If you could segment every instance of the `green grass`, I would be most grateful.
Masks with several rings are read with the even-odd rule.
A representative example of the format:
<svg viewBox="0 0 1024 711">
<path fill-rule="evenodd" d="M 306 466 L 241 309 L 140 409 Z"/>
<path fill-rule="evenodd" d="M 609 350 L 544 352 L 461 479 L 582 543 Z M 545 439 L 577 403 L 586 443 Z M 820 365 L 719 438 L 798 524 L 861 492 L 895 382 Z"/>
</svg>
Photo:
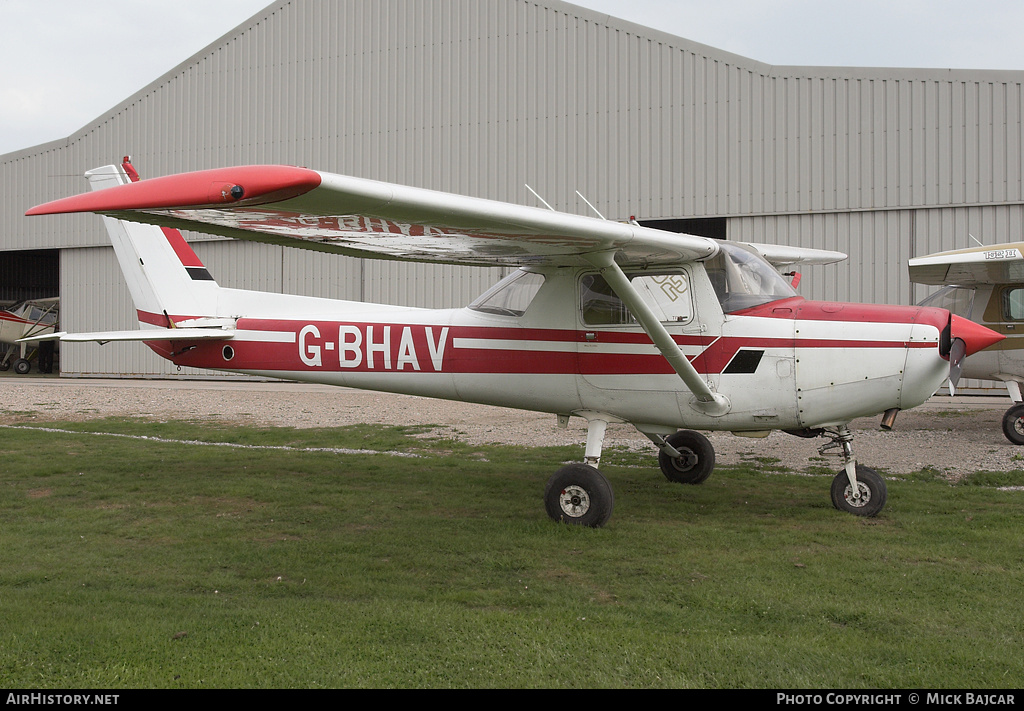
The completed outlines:
<svg viewBox="0 0 1024 711">
<path fill-rule="evenodd" d="M 701 487 L 670 485 L 658 472 L 653 450 L 645 469 L 635 454 L 611 450 L 602 468 L 616 489 L 616 512 L 606 529 L 580 529 L 549 522 L 540 496 L 547 476 L 581 449 L 484 447 L 422 437 L 422 429 L 372 427 L 302 430 L 219 427 L 206 423 L 103 420 L 53 425 L 82 435 L 4 428 L 0 459 L 0 686 L 7 688 L 416 687 L 1013 688 L 1024 682 L 1024 627 L 1018 611 L 1024 572 L 1023 494 L 996 487 L 1024 482 L 1024 472 L 980 473 L 953 487 L 929 471 L 889 482 L 889 504 L 880 517 L 866 520 L 835 511 L 829 502 L 829 478 L 792 475 L 770 456 L 718 471 Z M 299 448 L 290 450 L 211 447 L 160 441 L 153 437 Z M 416 458 L 303 450 L 334 447 L 406 452 Z M 86 431 L 117 432 L 151 439 L 94 436 Z"/>
</svg>

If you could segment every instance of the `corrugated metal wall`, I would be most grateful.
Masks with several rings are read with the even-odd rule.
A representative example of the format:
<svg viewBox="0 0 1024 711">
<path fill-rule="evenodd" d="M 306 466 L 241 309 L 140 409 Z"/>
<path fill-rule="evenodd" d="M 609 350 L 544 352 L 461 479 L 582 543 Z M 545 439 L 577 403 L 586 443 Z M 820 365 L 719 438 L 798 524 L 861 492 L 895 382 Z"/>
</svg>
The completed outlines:
<svg viewBox="0 0 1024 711">
<path fill-rule="evenodd" d="M 553 0 L 296 0 L 276 3 L 67 139 L 0 158 L 0 249 L 63 248 L 64 326 L 85 331 L 107 326 L 110 297 L 88 309 L 93 289 L 109 290 L 110 275 L 88 248 L 107 244 L 98 220 L 80 216 L 25 219 L 26 206 L 84 190 L 81 172 L 131 153 L 144 177 L 232 164 L 284 163 L 508 201 L 536 204 L 523 186 L 527 182 L 559 210 L 586 212 L 573 191 L 579 190 L 609 218 L 727 217 L 730 238 L 842 249 L 852 256 L 846 264 L 808 270 L 801 291 L 818 298 L 904 303 L 924 296 L 905 279 L 907 258 L 968 243 L 968 232 L 988 243 L 1021 239 L 1024 196 L 1024 72 L 774 67 Z M 265 281 L 289 291 L 435 306 L 464 304 L 498 275 L 492 271 L 350 260 L 211 241 L 211 252 L 232 254 L 215 273 L 223 285 L 242 286 Z M 82 372 L 117 372 L 143 366 L 115 357 L 82 355 Z"/>
</svg>

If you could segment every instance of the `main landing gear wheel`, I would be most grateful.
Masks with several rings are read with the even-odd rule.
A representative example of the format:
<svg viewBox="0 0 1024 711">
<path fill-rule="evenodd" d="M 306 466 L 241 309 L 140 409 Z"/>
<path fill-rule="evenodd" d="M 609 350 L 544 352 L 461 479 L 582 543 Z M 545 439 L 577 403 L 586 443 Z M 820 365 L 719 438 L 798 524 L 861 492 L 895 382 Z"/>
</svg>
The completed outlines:
<svg viewBox="0 0 1024 711">
<path fill-rule="evenodd" d="M 680 457 L 673 457 L 663 452 L 659 452 L 659 465 L 666 478 L 672 482 L 688 484 L 700 484 L 710 476 L 714 468 L 715 456 L 714 448 L 706 437 L 697 432 L 689 430 L 681 430 L 667 437 L 665 441 L 680 453 Z"/>
<path fill-rule="evenodd" d="M 14 369 L 16 373 L 21 375 L 28 374 L 31 369 L 31 364 L 27 359 L 18 358 L 14 363 Z"/>
<path fill-rule="evenodd" d="M 1002 424 L 1003 432 L 1006 438 L 1012 443 L 1016 445 L 1024 445 L 1024 404 L 1016 404 L 1007 410 L 1003 417 Z"/>
<path fill-rule="evenodd" d="M 858 464 L 856 468 L 856 475 L 859 493 L 858 497 L 854 496 L 852 487 L 845 469 L 839 471 L 831 484 L 831 498 L 835 508 L 855 515 L 867 517 L 877 515 L 883 508 L 886 502 L 887 494 L 887 487 L 882 477 L 874 469 Z"/>
<path fill-rule="evenodd" d="M 561 468 L 548 480 L 544 494 L 545 507 L 548 515 L 551 519 L 569 524 L 591 527 L 601 527 L 610 519 L 614 506 L 614 498 L 611 485 L 601 472 L 588 464 L 576 463 Z"/>
</svg>

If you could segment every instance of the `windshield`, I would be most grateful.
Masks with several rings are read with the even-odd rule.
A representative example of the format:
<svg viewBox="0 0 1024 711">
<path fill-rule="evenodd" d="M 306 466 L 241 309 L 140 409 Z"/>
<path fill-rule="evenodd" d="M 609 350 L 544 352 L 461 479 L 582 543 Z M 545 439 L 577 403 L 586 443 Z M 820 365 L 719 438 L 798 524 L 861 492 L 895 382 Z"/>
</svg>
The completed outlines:
<svg viewBox="0 0 1024 711">
<path fill-rule="evenodd" d="M 785 278 L 758 254 L 736 243 L 719 242 L 720 250 L 718 254 L 704 262 L 707 272 L 724 312 L 731 313 L 781 299 L 797 296 L 796 292 Z"/>
<path fill-rule="evenodd" d="M 51 311 L 46 311 L 36 306 L 32 306 L 25 318 L 32 321 L 33 323 L 54 324 L 57 318 L 57 314 Z"/>
<path fill-rule="evenodd" d="M 522 316 L 544 282 L 544 275 L 522 270 L 518 270 L 500 281 L 471 303 L 468 308 L 478 311 L 511 316 Z"/>
<path fill-rule="evenodd" d="M 958 316 L 970 318 L 972 310 L 975 289 L 955 286 L 946 286 L 920 302 L 920 306 L 943 308 Z"/>
</svg>

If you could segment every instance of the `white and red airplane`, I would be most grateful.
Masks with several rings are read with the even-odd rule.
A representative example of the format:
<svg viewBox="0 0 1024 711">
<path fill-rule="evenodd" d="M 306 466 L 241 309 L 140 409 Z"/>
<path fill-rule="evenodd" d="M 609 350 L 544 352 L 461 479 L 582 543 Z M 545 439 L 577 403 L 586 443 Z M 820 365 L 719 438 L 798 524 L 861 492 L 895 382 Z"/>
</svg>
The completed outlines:
<svg viewBox="0 0 1024 711">
<path fill-rule="evenodd" d="M 700 430 L 764 433 L 773 429 L 829 438 L 845 462 L 830 487 L 834 506 L 857 515 L 875 515 L 888 495 L 882 477 L 854 460 L 849 422 L 855 418 L 884 413 L 883 426 L 890 425 L 898 410 L 923 404 L 947 379 L 961 354 L 978 351 L 1003 337 L 943 309 L 806 301 L 770 264 L 841 260 L 841 253 L 726 242 L 593 218 L 284 166 L 251 166 L 194 172 L 141 181 L 128 161 L 86 173 L 93 191 L 32 208 L 27 215 L 85 212 L 102 213 L 137 309 L 141 331 L 54 335 L 64 341 L 138 340 L 178 365 L 488 404 L 553 413 L 563 425 L 574 414 L 589 423 L 584 461 L 558 469 L 545 487 L 545 508 L 552 519 L 589 526 L 603 526 L 613 511 L 611 485 L 598 469 L 607 424 L 629 422 L 658 446 L 661 470 L 672 482 L 699 483 L 712 473 L 715 451 Z M 507 265 L 520 267 L 465 308 L 433 310 L 220 288 L 182 237 L 177 228 L 366 257 L 475 265 Z"/>
<path fill-rule="evenodd" d="M 27 352 L 27 340 L 39 336 L 49 336 L 55 332 L 59 311 L 59 298 L 32 299 L 13 304 L 8 308 L 0 308 L 0 344 L 9 345 L 0 356 L 0 371 L 8 371 L 13 366 L 15 372 L 22 375 L 31 372 L 31 360 L 35 355 L 39 356 L 39 368 L 41 372 L 50 373 L 52 368 L 52 351 L 48 354 Z"/>
</svg>

